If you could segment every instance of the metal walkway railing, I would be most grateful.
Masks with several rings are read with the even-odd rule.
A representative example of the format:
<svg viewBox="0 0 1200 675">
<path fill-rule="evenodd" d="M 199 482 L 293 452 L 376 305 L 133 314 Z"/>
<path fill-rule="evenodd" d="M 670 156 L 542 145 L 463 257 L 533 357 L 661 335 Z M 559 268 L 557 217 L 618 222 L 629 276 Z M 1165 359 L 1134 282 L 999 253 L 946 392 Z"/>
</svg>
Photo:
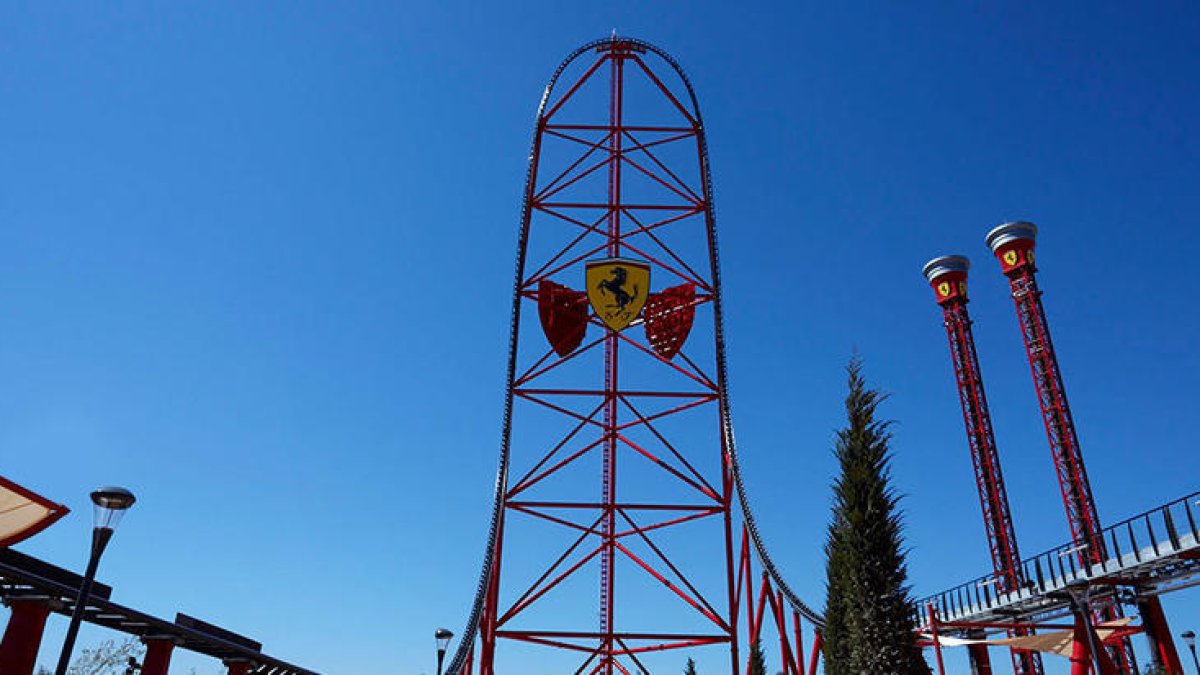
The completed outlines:
<svg viewBox="0 0 1200 675">
<path fill-rule="evenodd" d="M 1199 491 L 1108 527 L 1101 532 L 1106 550 L 1104 560 L 1095 564 L 1080 563 L 1085 544 L 1069 543 L 1023 560 L 1021 566 L 1026 583 L 1024 588 L 1002 589 L 995 574 L 983 576 L 918 601 L 914 621 L 918 626 L 926 623 L 926 606 L 933 605 L 941 622 L 973 622 L 1025 620 L 1067 608 L 1067 591 L 1095 584 L 1110 586 L 1135 586 L 1142 593 L 1157 594 L 1200 584 L 1200 495 Z"/>
</svg>

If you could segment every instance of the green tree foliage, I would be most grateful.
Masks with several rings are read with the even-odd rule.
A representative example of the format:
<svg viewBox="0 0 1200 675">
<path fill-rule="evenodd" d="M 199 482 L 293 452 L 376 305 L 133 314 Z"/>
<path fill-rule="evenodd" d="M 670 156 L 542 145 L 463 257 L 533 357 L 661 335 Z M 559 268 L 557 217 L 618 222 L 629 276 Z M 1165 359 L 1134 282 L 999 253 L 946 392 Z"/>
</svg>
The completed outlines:
<svg viewBox="0 0 1200 675">
<path fill-rule="evenodd" d="M 826 675 L 928 675 L 930 671 L 915 640 L 902 543 L 902 526 L 896 493 L 890 486 L 890 422 L 875 419 L 876 410 L 886 396 L 867 387 L 857 357 L 848 366 L 849 392 L 846 399 L 847 427 L 838 432 L 835 452 L 841 471 L 834 483 L 833 512 L 825 548 L 827 557 L 827 597 L 824 636 L 824 667 Z"/>
<path fill-rule="evenodd" d="M 684 675 L 697 675 L 695 663 L 693 659 L 689 657 L 685 666 Z"/>
<path fill-rule="evenodd" d="M 761 645 L 761 639 L 759 638 L 752 643 L 750 649 L 750 675 L 767 675 L 766 665 L 764 656 Z"/>
</svg>

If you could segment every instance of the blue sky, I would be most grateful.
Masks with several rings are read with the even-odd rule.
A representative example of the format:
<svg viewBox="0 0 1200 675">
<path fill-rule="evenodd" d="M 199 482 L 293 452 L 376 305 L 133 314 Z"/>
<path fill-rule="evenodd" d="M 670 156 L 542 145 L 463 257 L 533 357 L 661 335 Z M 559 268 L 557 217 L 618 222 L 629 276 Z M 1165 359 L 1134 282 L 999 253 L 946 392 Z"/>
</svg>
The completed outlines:
<svg viewBox="0 0 1200 675">
<path fill-rule="evenodd" d="M 327 673 L 432 673 L 432 628 L 460 629 L 475 584 L 495 467 L 518 204 L 535 104 L 554 66 L 577 45 L 615 30 L 656 43 L 678 58 L 698 90 L 708 130 L 720 226 L 732 397 L 751 495 L 778 561 L 801 594 L 820 604 L 833 431 L 840 423 L 845 361 L 857 349 L 873 383 L 893 394 L 884 412 L 896 420 L 895 478 L 907 511 L 910 570 L 918 594 L 981 575 L 989 565 L 943 331 L 920 265 L 945 252 L 971 256 L 974 327 L 1022 550 L 1029 555 L 1065 541 L 1066 525 L 1006 285 L 982 242 L 985 231 L 1008 218 L 1038 222 L 1040 281 L 1102 520 L 1115 521 L 1194 490 L 1200 464 L 1188 422 L 1197 408 L 1196 220 L 1200 207 L 1198 10 L 1181 2 L 1138 8 L 1122 3 L 887 6 L 879 2 L 734 6 L 717 3 L 494 4 L 304 3 L 7 3 L 0 11 L 0 382 L 0 472 L 76 510 L 21 549 L 69 567 L 82 567 L 90 516 L 85 493 L 100 483 L 129 485 L 140 497 L 102 564 L 115 599 L 163 616 L 183 611 L 261 640 L 268 652 Z M 1200 597 L 1192 590 L 1166 601 L 1175 631 L 1200 626 Z M 52 663 L 65 620 L 48 630 L 42 661 Z M 215 672 L 214 662 L 180 654 L 175 668 Z"/>
</svg>

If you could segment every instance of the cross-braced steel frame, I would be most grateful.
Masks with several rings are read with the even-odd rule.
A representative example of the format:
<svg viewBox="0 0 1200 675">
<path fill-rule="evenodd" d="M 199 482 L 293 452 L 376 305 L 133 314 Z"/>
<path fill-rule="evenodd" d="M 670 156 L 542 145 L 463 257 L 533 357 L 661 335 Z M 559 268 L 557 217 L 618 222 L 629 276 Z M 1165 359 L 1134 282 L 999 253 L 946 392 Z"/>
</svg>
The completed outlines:
<svg viewBox="0 0 1200 675">
<path fill-rule="evenodd" d="M 989 242 L 1009 283 L 1060 488 L 1077 559 L 1082 566 L 1102 563 L 1108 555 L 1095 501 L 1093 496 L 1042 301 L 1042 293 L 1037 282 L 1034 256 L 1036 228 L 1030 223 L 1007 223 L 989 233 Z M 1113 651 L 1113 659 L 1122 675 L 1136 674 L 1138 670 L 1132 647 L 1126 638 Z M 1112 604 L 1097 615 L 1104 622 L 1123 616 L 1120 604 Z"/>
<path fill-rule="evenodd" d="M 779 647 L 779 668 L 789 675 L 805 673 L 802 621 L 814 629 L 807 673 L 815 673 L 822 621 L 783 581 L 763 546 L 742 487 L 729 412 L 715 220 L 704 129 L 693 88 L 675 61 L 655 46 L 617 36 L 580 47 L 559 67 L 546 89 L 539 107 L 527 174 L 519 236 L 500 461 L 491 526 L 478 593 L 462 640 L 448 667 L 449 673 L 491 675 L 503 668 L 501 651 L 534 645 L 573 655 L 574 673 L 651 673 L 650 656 L 669 650 L 725 649 L 731 674 L 749 671 L 749 645 L 764 637 Z M 542 288 L 582 288 L 586 263 L 599 258 L 630 258 L 650 266 L 652 289 L 687 285 L 696 323 L 682 350 L 665 355 L 647 338 L 641 318 L 618 332 L 589 310 L 585 337 L 573 348 L 541 334 L 536 320 Z M 532 545 L 511 549 L 516 528 L 541 528 Z M 647 585 L 659 589 L 663 612 L 634 611 L 646 602 Z M 598 593 L 590 601 L 578 591 L 581 577 L 585 586 L 598 582 Z M 589 604 L 585 622 L 568 608 Z M 540 611 L 557 594 L 569 601 Z M 640 625 L 625 627 L 635 614 Z"/>
<path fill-rule="evenodd" d="M 959 397 L 980 499 L 986 534 L 995 575 L 992 579 L 996 592 L 1005 593 L 1015 592 L 1026 585 L 998 450 L 985 391 L 968 308 L 967 281 L 968 260 L 960 256 L 947 256 L 932 260 L 925 268 L 942 310 Z M 1015 675 L 1041 675 L 1045 670 L 1039 653 L 1013 649 L 1011 655 Z M 1030 635 L 1029 627 L 1015 626 L 1013 636 Z"/>
</svg>

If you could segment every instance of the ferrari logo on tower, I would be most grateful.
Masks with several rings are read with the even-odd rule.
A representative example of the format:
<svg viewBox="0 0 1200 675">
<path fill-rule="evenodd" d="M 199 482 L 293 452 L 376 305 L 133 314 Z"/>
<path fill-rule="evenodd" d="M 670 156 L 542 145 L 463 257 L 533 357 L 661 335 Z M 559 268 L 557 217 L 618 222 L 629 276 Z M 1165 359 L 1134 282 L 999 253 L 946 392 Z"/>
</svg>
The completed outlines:
<svg viewBox="0 0 1200 675">
<path fill-rule="evenodd" d="M 640 261 L 617 258 L 611 258 L 587 262 L 585 275 L 588 299 L 596 313 L 611 330 L 620 331 L 629 325 L 637 316 L 645 305 L 648 293 L 650 272 L 650 264 Z"/>
</svg>

